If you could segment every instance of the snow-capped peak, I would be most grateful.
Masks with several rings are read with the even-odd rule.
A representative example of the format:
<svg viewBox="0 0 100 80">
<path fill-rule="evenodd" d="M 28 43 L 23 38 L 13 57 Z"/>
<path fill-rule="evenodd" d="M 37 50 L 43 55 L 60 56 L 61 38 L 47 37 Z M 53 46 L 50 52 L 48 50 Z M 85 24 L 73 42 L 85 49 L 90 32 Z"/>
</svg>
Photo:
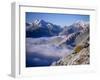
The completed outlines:
<svg viewBox="0 0 100 80">
<path fill-rule="evenodd" d="M 35 22 L 33 23 L 38 25 L 39 24 L 41 20 L 37 19 L 34 21 Z"/>
<path fill-rule="evenodd" d="M 76 27 L 80 28 L 81 26 L 83 29 L 84 25 L 84 22 L 80 20 L 81 21 L 76 21 L 73 25 Z"/>
<path fill-rule="evenodd" d="M 81 29 L 85 29 L 85 28 L 89 27 L 89 22 L 84 21 L 80 20 L 77 21 L 73 24 L 71 24 L 77 28 Z"/>
</svg>

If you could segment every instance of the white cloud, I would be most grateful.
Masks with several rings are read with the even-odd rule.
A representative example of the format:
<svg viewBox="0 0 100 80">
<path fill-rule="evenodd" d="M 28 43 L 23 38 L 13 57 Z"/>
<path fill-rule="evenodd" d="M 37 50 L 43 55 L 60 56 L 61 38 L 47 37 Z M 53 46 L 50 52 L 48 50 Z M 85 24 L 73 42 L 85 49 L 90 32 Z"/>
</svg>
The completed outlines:
<svg viewBox="0 0 100 80">
<path fill-rule="evenodd" d="M 70 51 L 70 50 L 66 48 L 61 48 L 63 49 L 55 48 L 57 47 L 50 44 L 39 44 L 41 45 L 37 44 L 37 45 L 32 44 L 32 39 L 28 39 L 26 45 L 28 55 L 29 54 L 37 53 L 41 54 L 45 56 L 58 57 L 63 57 L 69 53 Z M 34 42 L 34 41 L 33 40 L 33 42 Z M 30 42 L 31 42 L 31 43 L 30 44 Z M 37 59 L 36 58 L 36 60 L 37 60 Z"/>
</svg>

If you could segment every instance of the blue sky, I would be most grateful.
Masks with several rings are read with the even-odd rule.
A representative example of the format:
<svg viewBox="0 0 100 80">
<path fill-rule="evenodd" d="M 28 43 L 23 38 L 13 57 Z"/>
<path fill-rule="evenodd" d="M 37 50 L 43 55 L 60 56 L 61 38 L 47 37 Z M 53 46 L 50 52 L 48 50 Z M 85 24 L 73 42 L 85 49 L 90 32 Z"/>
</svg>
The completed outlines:
<svg viewBox="0 0 100 80">
<path fill-rule="evenodd" d="M 50 13 L 42 13 L 30 12 L 26 12 L 26 22 L 30 22 L 30 23 L 37 19 L 42 20 L 46 20 L 44 21 L 50 22 L 54 24 L 60 25 L 61 26 L 70 25 L 77 21 L 81 20 L 84 21 L 88 21 L 89 23 L 89 17 L 90 19 L 89 15 L 85 15 L 73 14 L 60 14 L 56 13 L 58 14 Z"/>
</svg>

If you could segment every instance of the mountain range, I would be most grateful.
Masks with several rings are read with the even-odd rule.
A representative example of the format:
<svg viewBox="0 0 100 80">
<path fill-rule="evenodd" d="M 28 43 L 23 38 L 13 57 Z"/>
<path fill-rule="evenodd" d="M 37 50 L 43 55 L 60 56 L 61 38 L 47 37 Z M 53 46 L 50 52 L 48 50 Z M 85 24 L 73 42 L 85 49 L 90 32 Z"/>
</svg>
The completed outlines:
<svg viewBox="0 0 100 80">
<path fill-rule="evenodd" d="M 26 50 L 27 54 L 26 52 L 27 58 L 26 57 L 27 67 L 38 66 L 45 66 L 52 65 L 53 62 L 61 61 L 61 58 L 70 54 L 74 52 L 73 51 L 79 44 L 80 43 L 85 44 L 81 41 L 89 42 L 87 40 L 89 37 L 89 23 L 87 22 L 82 21 L 78 21 L 69 26 L 65 26 L 63 27 L 59 25 L 54 24 L 43 20 L 36 20 L 31 23 L 27 22 L 26 23 Z M 54 65 L 56 65 L 55 63 Z"/>
<path fill-rule="evenodd" d="M 29 37 L 33 38 L 48 37 L 57 36 L 61 36 L 65 35 L 67 37 L 70 35 L 69 39 L 67 39 L 66 44 L 69 45 L 73 46 L 74 48 L 75 44 L 74 42 L 76 37 L 85 29 L 89 28 L 89 24 L 86 22 L 82 21 L 78 21 L 69 26 L 66 26 L 62 27 L 58 25 L 52 24 L 54 23 L 47 22 L 43 20 L 36 20 L 31 23 L 26 23 L 26 37 L 28 38 Z"/>
</svg>

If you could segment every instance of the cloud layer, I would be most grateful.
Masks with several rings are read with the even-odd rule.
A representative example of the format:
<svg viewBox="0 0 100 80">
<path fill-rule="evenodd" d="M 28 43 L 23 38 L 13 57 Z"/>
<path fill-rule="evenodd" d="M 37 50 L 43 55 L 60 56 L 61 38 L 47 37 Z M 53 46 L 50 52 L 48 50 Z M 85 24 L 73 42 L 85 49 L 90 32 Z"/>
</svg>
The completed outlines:
<svg viewBox="0 0 100 80">
<path fill-rule="evenodd" d="M 37 46 L 34 42 L 34 39 L 32 44 L 32 38 L 28 38 L 27 40 L 26 38 L 26 43 L 27 41 L 26 46 L 27 53 L 31 54 L 30 55 L 34 53 L 36 53 L 46 56 L 59 57 L 63 57 L 70 52 L 70 50 L 66 48 L 59 48 L 55 46 L 57 45 L 48 44 L 50 43 L 46 44 L 37 44 Z M 38 42 L 36 43 L 40 43 L 42 42 Z M 45 42 L 44 41 L 44 43 L 45 43 Z"/>
</svg>

